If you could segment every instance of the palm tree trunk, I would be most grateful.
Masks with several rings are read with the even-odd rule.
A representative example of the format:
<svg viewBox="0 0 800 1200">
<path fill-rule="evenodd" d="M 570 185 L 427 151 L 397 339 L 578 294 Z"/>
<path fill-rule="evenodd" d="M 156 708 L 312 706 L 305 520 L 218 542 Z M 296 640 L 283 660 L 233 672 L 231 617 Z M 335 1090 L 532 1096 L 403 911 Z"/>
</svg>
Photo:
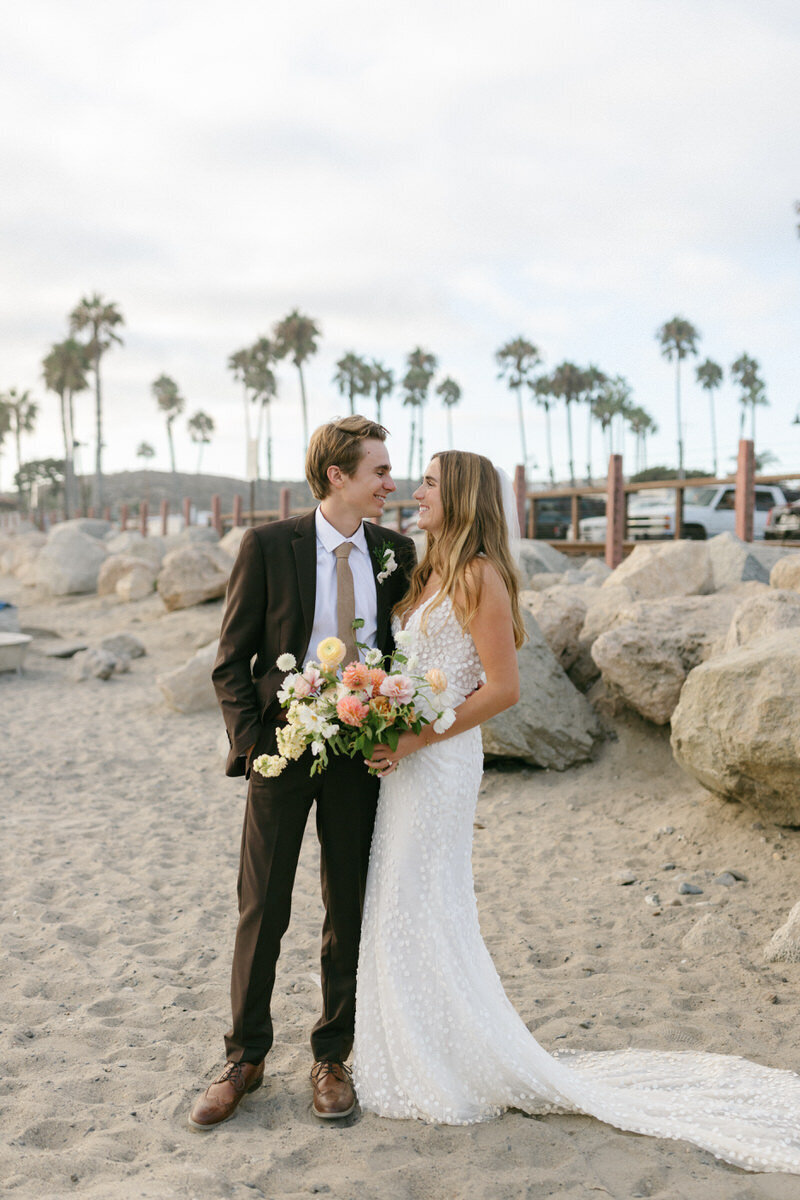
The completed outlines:
<svg viewBox="0 0 800 1200">
<path fill-rule="evenodd" d="M 202 438 L 198 445 L 198 453 L 197 470 L 197 474 L 200 474 L 202 457 L 204 445 Z"/>
<path fill-rule="evenodd" d="M 739 440 L 742 440 L 744 434 L 744 430 L 746 411 L 746 401 L 744 400 L 740 401 L 741 406 L 740 411 L 739 434 Z"/>
<path fill-rule="evenodd" d="M 547 448 L 549 476 L 551 485 L 555 486 L 555 479 L 553 459 L 551 431 L 550 412 L 549 404 L 545 405 L 546 429 L 546 442 Z"/>
<path fill-rule="evenodd" d="M 448 438 L 448 443 L 449 449 L 453 449 L 452 411 L 452 406 L 448 405 L 446 414 L 447 418 Z"/>
<path fill-rule="evenodd" d="M 64 516 L 67 521 L 70 516 L 70 474 L 70 450 L 67 412 L 68 408 L 67 393 L 63 391 L 60 395 L 60 410 L 65 453 L 64 498 Z"/>
<path fill-rule="evenodd" d="M 710 418 L 711 422 L 712 446 L 713 470 L 715 479 L 718 477 L 718 461 L 714 398 L 713 389 L 709 389 Z"/>
<path fill-rule="evenodd" d="M 21 441 L 20 414 L 19 410 L 11 409 L 14 422 L 14 431 L 17 467 L 17 473 L 21 472 Z M 18 494 L 21 505 L 22 499 L 22 489 L 20 484 L 18 488 Z"/>
<path fill-rule="evenodd" d="M 424 440 L 423 435 L 423 417 L 424 411 L 422 406 L 420 406 L 419 413 L 418 440 L 418 451 L 419 473 L 421 479 L 424 467 L 423 459 L 424 451 L 423 444 Z"/>
<path fill-rule="evenodd" d="M 409 459 L 408 478 L 410 482 L 414 479 L 413 471 L 415 440 L 415 418 L 413 408 L 412 410 L 411 426 L 410 435 Z"/>
<path fill-rule="evenodd" d="M 96 416 L 96 457 L 95 468 L 94 501 L 95 510 L 98 516 L 102 514 L 103 498 L 102 452 L 103 447 L 102 438 L 102 404 L 100 370 L 99 332 L 95 327 L 94 334 L 96 348 L 94 361 Z"/>
<path fill-rule="evenodd" d="M 272 478 L 272 443 L 271 420 L 271 409 L 269 403 L 266 404 L 266 440 L 267 462 L 267 479 L 271 484 Z"/>
<path fill-rule="evenodd" d="M 755 447 L 756 433 L 756 405 L 754 401 L 751 404 L 751 438 Z"/>
<path fill-rule="evenodd" d="M 565 400 L 567 420 L 568 442 L 569 465 L 571 486 L 575 487 L 575 473 L 574 466 L 573 443 L 571 419 L 571 405 L 569 400 Z"/>
<path fill-rule="evenodd" d="M 172 430 L 171 422 L 168 419 L 167 424 L 167 429 L 171 466 L 171 470 L 174 475 L 176 473 L 176 469 Z"/>
<path fill-rule="evenodd" d="M 75 470 L 75 431 L 74 408 L 74 398 L 71 390 L 68 394 L 67 416 L 68 420 L 68 429 L 69 445 L 68 452 L 70 475 L 72 489 L 71 508 L 77 513 L 79 506 L 79 492 Z"/>
<path fill-rule="evenodd" d="M 588 404 L 587 427 L 587 439 L 586 480 L 587 484 L 592 485 L 592 423 L 593 419 L 592 412 L 591 403 Z"/>
<path fill-rule="evenodd" d="M 351 386 L 348 393 L 349 403 L 349 415 L 355 415 L 354 400 L 354 392 Z"/>
<path fill-rule="evenodd" d="M 684 453 L 681 410 L 680 373 L 680 356 L 676 354 L 676 405 L 677 427 L 678 455 L 678 478 L 681 479 L 685 478 L 684 465 Z"/>
<path fill-rule="evenodd" d="M 297 363 L 300 382 L 302 415 L 303 421 L 304 449 L 304 454 L 307 453 L 309 441 L 307 403 L 306 393 L 302 365 Z"/>
<path fill-rule="evenodd" d="M 376 421 L 378 424 L 382 424 L 381 409 L 381 401 L 380 397 L 376 397 Z"/>
<path fill-rule="evenodd" d="M 521 383 L 516 387 L 518 410 L 518 416 L 520 431 L 520 438 L 522 454 L 522 464 L 527 471 L 527 451 L 522 401 L 521 394 Z"/>
</svg>

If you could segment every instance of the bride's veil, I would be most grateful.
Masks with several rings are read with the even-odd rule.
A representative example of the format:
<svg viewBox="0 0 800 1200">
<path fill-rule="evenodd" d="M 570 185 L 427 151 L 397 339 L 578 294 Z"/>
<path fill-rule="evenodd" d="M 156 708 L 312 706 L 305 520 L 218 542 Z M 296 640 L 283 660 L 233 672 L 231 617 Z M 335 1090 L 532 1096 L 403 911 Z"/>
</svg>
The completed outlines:
<svg viewBox="0 0 800 1200">
<path fill-rule="evenodd" d="M 516 496 L 511 479 L 503 468 L 495 467 L 500 487 L 501 495 L 509 542 L 509 547 L 513 561 L 519 568 L 521 556 L 521 535 Z"/>
</svg>

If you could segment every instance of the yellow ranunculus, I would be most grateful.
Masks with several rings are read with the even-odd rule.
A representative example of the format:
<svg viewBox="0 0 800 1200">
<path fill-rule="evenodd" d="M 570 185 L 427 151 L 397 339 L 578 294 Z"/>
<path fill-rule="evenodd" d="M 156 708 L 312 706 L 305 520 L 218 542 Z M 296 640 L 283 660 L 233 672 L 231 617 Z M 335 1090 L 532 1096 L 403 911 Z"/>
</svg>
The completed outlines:
<svg viewBox="0 0 800 1200">
<path fill-rule="evenodd" d="M 324 668 L 329 669 L 335 669 L 344 659 L 346 652 L 346 648 L 343 642 L 335 636 L 331 636 L 323 639 L 318 645 L 317 650 L 317 657 Z"/>
</svg>

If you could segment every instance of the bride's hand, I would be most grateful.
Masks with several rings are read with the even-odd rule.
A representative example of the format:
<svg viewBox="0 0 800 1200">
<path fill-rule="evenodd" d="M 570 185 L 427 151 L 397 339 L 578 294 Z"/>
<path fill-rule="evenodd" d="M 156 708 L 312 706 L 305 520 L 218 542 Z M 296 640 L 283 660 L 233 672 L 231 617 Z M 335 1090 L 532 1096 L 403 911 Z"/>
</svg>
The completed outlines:
<svg viewBox="0 0 800 1200">
<path fill-rule="evenodd" d="M 397 747 L 394 751 L 386 744 L 378 744 L 374 747 L 371 759 L 366 760 L 373 773 L 382 778 L 394 771 L 399 761 L 424 745 L 421 735 L 405 732 L 400 735 Z"/>
</svg>

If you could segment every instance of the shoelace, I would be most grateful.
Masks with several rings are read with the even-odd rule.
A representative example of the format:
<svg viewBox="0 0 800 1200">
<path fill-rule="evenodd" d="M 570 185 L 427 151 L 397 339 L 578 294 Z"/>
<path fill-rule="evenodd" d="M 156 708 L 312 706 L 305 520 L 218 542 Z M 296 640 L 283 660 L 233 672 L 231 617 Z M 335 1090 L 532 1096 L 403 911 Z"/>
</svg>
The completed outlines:
<svg viewBox="0 0 800 1200">
<path fill-rule="evenodd" d="M 311 1073 L 311 1077 L 318 1085 L 327 1075 L 331 1075 L 340 1081 L 343 1081 L 342 1074 L 337 1074 L 341 1071 L 346 1079 L 352 1079 L 352 1070 L 345 1064 L 333 1061 L 321 1061 L 314 1064 Z"/>
<path fill-rule="evenodd" d="M 215 1083 L 230 1082 L 237 1093 L 245 1088 L 244 1069 L 245 1064 L 240 1062 L 229 1062 L 226 1066 L 221 1075 L 214 1081 Z"/>
</svg>

